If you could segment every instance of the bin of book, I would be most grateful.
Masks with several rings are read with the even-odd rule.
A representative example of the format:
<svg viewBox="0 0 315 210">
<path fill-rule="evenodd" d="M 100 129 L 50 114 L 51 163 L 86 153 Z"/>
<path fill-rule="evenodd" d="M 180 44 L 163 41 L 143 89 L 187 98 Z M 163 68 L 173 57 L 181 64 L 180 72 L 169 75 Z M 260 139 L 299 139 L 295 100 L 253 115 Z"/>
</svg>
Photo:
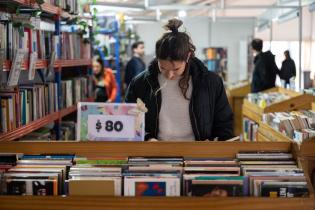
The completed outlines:
<svg viewBox="0 0 315 210">
<path fill-rule="evenodd" d="M 310 163 L 304 161 L 302 154 L 293 143 L 285 142 L 264 143 L 260 142 L 251 143 L 235 142 L 67 142 L 1 142 L 0 147 L 4 185 L 5 193 L 16 196 L 0 196 L 0 209 L 17 209 L 21 207 L 28 209 L 37 209 L 45 205 L 49 209 L 75 209 L 79 208 L 90 209 L 184 209 L 190 208 L 201 209 L 237 209 L 314 209 L 315 205 L 309 171 L 312 170 Z M 305 155 L 313 154 L 315 150 L 310 150 L 306 148 Z"/>
<path fill-rule="evenodd" d="M 242 117 L 243 119 L 242 113 L 242 109 L 243 101 L 245 97 L 249 92 L 250 94 L 250 85 L 247 81 L 245 82 L 244 82 L 229 86 L 228 87 L 226 91 L 229 102 L 234 114 L 234 134 L 236 135 L 240 135 L 242 131 Z"/>
<path fill-rule="evenodd" d="M 263 114 L 273 112 L 291 111 L 303 109 L 311 109 L 311 104 L 315 99 L 313 95 L 299 93 L 294 91 L 278 87 L 261 92 L 253 94 L 249 94 L 245 100 L 244 98 L 243 111 L 243 132 L 244 140 L 251 141 L 256 141 L 257 133 L 258 128 Z"/>
</svg>

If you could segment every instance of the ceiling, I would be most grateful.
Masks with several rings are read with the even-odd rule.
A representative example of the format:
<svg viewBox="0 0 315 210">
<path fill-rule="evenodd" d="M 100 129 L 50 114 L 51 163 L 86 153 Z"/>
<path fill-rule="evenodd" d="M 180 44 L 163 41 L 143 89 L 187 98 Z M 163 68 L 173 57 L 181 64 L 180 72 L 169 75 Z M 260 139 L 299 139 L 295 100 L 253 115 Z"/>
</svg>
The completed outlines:
<svg viewBox="0 0 315 210">
<path fill-rule="evenodd" d="M 130 18 L 128 20 L 156 21 L 178 16 L 178 12 L 181 11 L 188 17 L 209 17 L 213 19 L 220 18 L 253 18 L 257 19 L 258 25 L 267 20 L 273 20 L 288 13 L 292 13 L 298 9 L 299 4 L 299 0 L 97 0 L 96 2 L 97 6 L 94 6 L 98 9 L 98 13 L 105 14 L 111 11 L 115 12 L 120 11 Z M 315 2 L 315 0 L 301 0 L 302 5 L 307 5 Z"/>
</svg>

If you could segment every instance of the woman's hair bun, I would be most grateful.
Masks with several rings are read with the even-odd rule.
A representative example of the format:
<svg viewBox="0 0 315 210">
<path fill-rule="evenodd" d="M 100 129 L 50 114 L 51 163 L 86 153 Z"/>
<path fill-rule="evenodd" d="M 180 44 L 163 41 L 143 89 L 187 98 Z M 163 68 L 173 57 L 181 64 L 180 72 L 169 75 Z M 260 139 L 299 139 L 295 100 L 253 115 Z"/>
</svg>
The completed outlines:
<svg viewBox="0 0 315 210">
<path fill-rule="evenodd" d="M 184 23 L 180 20 L 175 18 L 173 19 L 168 20 L 168 23 L 163 27 L 167 30 L 169 30 L 173 32 L 173 33 L 177 33 L 178 32 L 178 28 Z"/>
</svg>

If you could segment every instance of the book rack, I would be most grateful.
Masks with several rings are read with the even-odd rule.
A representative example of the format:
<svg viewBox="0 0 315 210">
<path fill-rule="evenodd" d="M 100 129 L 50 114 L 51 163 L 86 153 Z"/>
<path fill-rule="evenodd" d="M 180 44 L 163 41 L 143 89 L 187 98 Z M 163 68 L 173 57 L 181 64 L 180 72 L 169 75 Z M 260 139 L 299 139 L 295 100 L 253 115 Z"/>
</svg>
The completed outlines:
<svg viewBox="0 0 315 210">
<path fill-rule="evenodd" d="M 13 130 L 2 134 L 0 134 L 0 141 L 12 141 L 19 138 L 23 137 L 23 136 L 32 132 L 42 127 L 55 122 L 56 121 L 61 121 L 62 118 L 76 111 L 77 109 L 77 105 L 73 105 L 73 106 L 63 109 L 57 112 L 55 112 L 37 120 L 33 121 L 26 125 Z M 92 102 L 94 98 L 90 98 L 86 100 L 83 101 L 88 102 Z"/>
<path fill-rule="evenodd" d="M 278 87 L 267 90 L 263 92 L 269 93 L 267 92 L 275 92 L 284 93 L 290 96 L 291 97 L 287 100 L 282 101 L 275 103 L 274 103 L 264 108 L 259 107 L 258 105 L 250 102 L 246 99 L 244 100 L 243 109 L 243 115 L 259 124 L 262 118 L 262 113 L 290 111 L 301 109 L 311 109 L 311 103 L 315 100 L 315 96 L 314 96 L 307 94 L 303 94 L 286 89 Z"/>
<path fill-rule="evenodd" d="M 290 98 L 286 100 L 275 103 L 272 104 L 264 108 L 259 107 L 258 105 L 250 102 L 246 99 L 244 99 L 244 101 L 242 109 L 243 113 L 243 117 L 245 117 L 253 121 L 258 124 L 259 127 L 262 119 L 262 115 L 265 113 L 275 112 L 292 111 L 302 109 L 311 109 L 311 103 L 315 100 L 315 96 L 310 95 L 308 94 L 304 94 L 292 91 L 292 90 L 285 89 L 280 87 L 276 87 L 265 91 L 263 92 L 275 92 L 284 93 L 290 96 Z M 265 142 L 266 140 L 266 136 L 263 136 L 262 133 L 258 133 L 257 135 L 257 139 L 259 134 L 261 141 L 263 138 Z M 270 141 L 274 138 L 269 138 Z M 245 139 L 245 141 L 250 141 L 247 139 Z M 286 139 L 282 137 L 281 137 L 281 139 Z"/>
<path fill-rule="evenodd" d="M 240 135 L 242 132 L 242 117 L 243 119 L 242 112 L 242 107 L 244 99 L 250 91 L 250 84 L 246 84 L 242 86 L 230 89 L 228 88 L 226 92 L 231 107 L 234 114 L 234 135 Z"/>
<path fill-rule="evenodd" d="M 269 198 L 247 197 L 222 198 L 190 197 L 127 197 L 73 196 L 63 197 L 59 196 L 51 197 L 29 196 L 0 196 L 0 209 L 13 210 L 23 209 L 38 210 L 44 208 L 50 210 L 64 209 L 73 210 L 77 209 L 94 210 L 107 210 L 119 209 L 138 210 L 151 209 L 155 210 L 168 209 L 180 210 L 185 209 L 203 210 L 210 209 L 235 210 L 233 209 L 252 210 L 260 210 L 283 209 L 292 210 L 311 209 L 315 209 L 315 200 L 313 196 L 312 186 L 310 182 L 310 172 L 313 168 L 304 168 L 315 166 L 315 143 L 309 142 L 310 146 L 301 145 L 301 150 L 298 151 L 295 144 L 287 142 L 275 142 L 271 143 L 255 142 L 159 142 L 0 142 L 0 152 L 20 152 L 29 154 L 50 153 L 72 153 L 89 157 L 121 157 L 137 155 L 148 156 L 175 156 L 198 157 L 235 157 L 235 154 L 240 151 L 274 150 L 288 152 L 292 152 L 299 160 L 305 161 L 302 165 L 305 171 L 310 186 L 311 196 L 304 198 Z"/>
<path fill-rule="evenodd" d="M 67 115 L 75 112 L 77 108 L 75 104 L 73 106 L 63 109 L 57 111 L 34 121 L 28 124 L 5 133 L 0 133 L 0 141 L 11 141 L 17 139 L 38 129 L 51 123 L 55 123 L 56 138 L 60 140 L 61 130 L 61 119 Z M 83 67 L 84 74 L 89 74 L 88 70 L 92 63 L 92 59 L 88 58 L 89 59 L 83 58 L 84 59 L 61 60 L 56 60 L 54 63 L 54 69 L 55 73 L 54 78 L 54 82 L 57 83 L 58 90 L 61 90 L 61 84 L 62 72 L 64 68 L 73 67 Z M 55 35 L 60 35 L 60 22 L 62 18 L 77 17 L 74 15 L 70 14 L 59 7 L 48 3 L 44 3 L 40 6 L 44 13 L 51 14 L 47 16 L 55 22 Z M 39 8 L 39 7 L 35 0 L 4 0 L 0 2 L 0 8 L 6 8 L 10 4 L 14 4 L 20 6 L 24 8 Z M 35 67 L 37 69 L 44 69 L 48 68 L 49 64 L 49 60 L 37 60 Z M 12 63 L 12 60 L 5 60 L 3 66 L 3 71 L 10 71 Z M 28 70 L 29 65 L 29 61 L 25 60 L 22 65 L 22 70 Z M 61 91 L 58 91 L 58 107 L 60 107 L 61 101 Z M 94 101 L 90 98 L 84 101 Z"/>
</svg>

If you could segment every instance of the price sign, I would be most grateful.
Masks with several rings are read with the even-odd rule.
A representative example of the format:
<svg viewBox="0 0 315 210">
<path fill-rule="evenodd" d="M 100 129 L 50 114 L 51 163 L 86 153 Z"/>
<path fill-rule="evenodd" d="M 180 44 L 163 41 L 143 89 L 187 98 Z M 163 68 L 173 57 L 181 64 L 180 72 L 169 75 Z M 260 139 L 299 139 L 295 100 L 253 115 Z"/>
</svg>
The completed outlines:
<svg viewBox="0 0 315 210">
<path fill-rule="evenodd" d="M 127 138 L 131 139 L 135 138 L 135 116 L 117 115 L 89 115 L 88 118 L 88 135 L 91 136 L 98 138 Z"/>
<path fill-rule="evenodd" d="M 77 125 L 77 132 L 76 139 L 79 141 L 144 141 L 145 133 L 145 116 L 144 112 L 140 112 L 138 108 L 137 104 L 104 103 L 83 102 L 78 102 L 77 117 L 78 120 Z"/>
</svg>

